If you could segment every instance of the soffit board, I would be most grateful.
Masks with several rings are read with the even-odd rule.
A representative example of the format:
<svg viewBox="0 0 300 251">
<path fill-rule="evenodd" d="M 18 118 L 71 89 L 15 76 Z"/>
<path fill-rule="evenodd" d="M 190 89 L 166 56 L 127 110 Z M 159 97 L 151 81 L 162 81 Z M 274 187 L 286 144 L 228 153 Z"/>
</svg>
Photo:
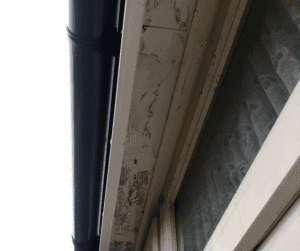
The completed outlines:
<svg viewBox="0 0 300 251">
<path fill-rule="evenodd" d="M 178 141 L 193 92 L 201 93 L 207 74 L 216 55 L 215 53 L 223 28 L 222 22 L 228 15 L 228 8 L 233 0 L 221 1 L 199 0 L 189 0 L 173 1 L 140 2 L 144 9 L 143 17 L 138 15 L 139 20 L 143 19 L 144 28 L 140 27 L 139 42 L 135 42 L 139 49 L 137 54 L 135 72 L 127 91 L 131 92 L 127 99 L 127 108 L 129 116 L 126 121 L 126 133 L 121 135 L 125 140 L 124 144 L 118 144 L 124 149 L 118 152 L 115 142 L 119 128 L 118 123 L 125 123 L 115 117 L 110 162 L 110 171 L 114 163 L 113 159 L 115 153 L 119 152 L 118 161 L 120 168 L 110 172 L 111 178 L 107 180 L 108 190 L 106 196 L 106 206 L 103 226 L 111 225 L 105 229 L 107 233 L 106 238 L 102 243 L 106 241 L 106 250 L 140 250 L 145 242 L 145 235 L 150 226 L 150 220 L 158 211 L 157 205 L 165 183 L 173 155 Z M 125 59 L 133 48 L 126 37 L 126 28 L 123 34 L 119 80 L 125 82 L 122 78 L 129 67 Z M 123 108 L 120 101 L 116 106 L 116 116 L 121 115 L 119 111 Z M 125 14 L 125 28 L 127 23 L 127 30 L 133 29 L 134 25 L 138 29 L 139 22 L 129 27 Z M 117 186 L 116 199 L 112 194 L 110 187 Z M 124 101 L 126 97 L 118 89 L 119 101 L 122 95 Z M 135 13 L 128 11 L 132 20 Z M 127 3 L 128 7 L 134 3 Z M 151 16 L 151 22 L 147 19 Z M 236 15 L 234 10 L 232 15 Z M 139 33 L 135 31 L 135 36 Z"/>
</svg>

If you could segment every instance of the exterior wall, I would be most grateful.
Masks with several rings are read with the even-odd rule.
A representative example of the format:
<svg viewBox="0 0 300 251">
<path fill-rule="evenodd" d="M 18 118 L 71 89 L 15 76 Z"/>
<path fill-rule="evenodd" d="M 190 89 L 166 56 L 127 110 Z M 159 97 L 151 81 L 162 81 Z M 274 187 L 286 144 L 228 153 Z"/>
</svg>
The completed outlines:
<svg viewBox="0 0 300 251">
<path fill-rule="evenodd" d="M 299 41 L 300 35 L 299 27 L 300 8 L 299 3 L 285 0 L 281 1 L 274 0 L 269 2 L 259 15 L 262 19 L 257 18 L 249 19 L 232 62 L 224 80 L 216 103 L 211 114 L 204 133 L 201 137 L 183 181 L 175 204 L 178 250 L 203 250 L 234 195 L 267 137 L 300 77 L 300 53 Z M 253 10 L 249 16 L 255 17 Z M 259 4 L 257 0 L 254 5 Z M 253 21 L 257 21 L 255 26 Z"/>
</svg>

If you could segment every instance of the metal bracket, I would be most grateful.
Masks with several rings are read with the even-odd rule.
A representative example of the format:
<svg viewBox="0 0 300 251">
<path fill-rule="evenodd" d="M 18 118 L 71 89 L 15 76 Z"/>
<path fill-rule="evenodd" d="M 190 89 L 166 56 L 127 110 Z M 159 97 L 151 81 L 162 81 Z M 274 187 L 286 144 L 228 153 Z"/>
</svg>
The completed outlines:
<svg viewBox="0 0 300 251">
<path fill-rule="evenodd" d="M 84 49 L 89 49 L 90 51 L 97 52 L 103 54 L 108 54 L 114 56 L 119 56 L 120 52 L 121 45 L 121 41 L 122 33 L 120 33 L 115 30 L 107 30 L 102 33 L 98 38 L 94 39 L 87 39 L 76 36 L 75 34 L 70 31 L 68 27 L 66 27 L 68 34 L 69 39 L 71 43 L 75 45 L 77 47 Z"/>
<path fill-rule="evenodd" d="M 92 238 L 88 241 L 80 242 L 76 242 L 72 235 L 72 240 L 75 247 L 78 248 L 83 251 L 99 251 L 99 247 L 100 237 L 98 236 Z"/>
</svg>

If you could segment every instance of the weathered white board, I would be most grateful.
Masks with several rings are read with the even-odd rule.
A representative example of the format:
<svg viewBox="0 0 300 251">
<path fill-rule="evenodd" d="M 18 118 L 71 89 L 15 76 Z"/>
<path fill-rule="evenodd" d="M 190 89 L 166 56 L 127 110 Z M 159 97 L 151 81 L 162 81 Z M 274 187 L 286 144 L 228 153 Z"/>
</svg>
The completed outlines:
<svg viewBox="0 0 300 251">
<path fill-rule="evenodd" d="M 187 30 L 190 25 L 192 21 L 196 0 L 147 0 L 144 18 L 144 25 L 174 29 Z"/>
<path fill-rule="evenodd" d="M 152 177 L 167 116 L 176 80 L 185 46 L 187 34 L 185 31 L 155 28 L 149 27 L 142 33 L 140 48 L 140 53 L 138 59 L 134 85 L 133 87 L 129 121 L 126 141 L 124 147 L 124 155 L 123 159 L 114 218 L 110 246 L 110 250 L 122 250 L 125 248 L 133 248 L 136 241 L 147 196 Z"/>
</svg>

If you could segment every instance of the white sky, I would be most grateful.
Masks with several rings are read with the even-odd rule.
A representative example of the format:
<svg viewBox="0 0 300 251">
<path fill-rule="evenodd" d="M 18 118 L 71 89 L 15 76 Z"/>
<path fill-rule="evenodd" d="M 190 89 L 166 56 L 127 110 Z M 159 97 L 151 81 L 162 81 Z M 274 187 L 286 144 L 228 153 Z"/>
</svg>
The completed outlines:
<svg viewBox="0 0 300 251">
<path fill-rule="evenodd" d="M 0 85 L 0 143 L 0 185 L 1 197 L 0 222 L 1 250 L 10 251 L 26 250 L 35 251 L 64 251 L 73 250 L 71 236 L 73 229 L 72 151 L 70 83 L 69 72 L 69 43 L 67 39 L 66 27 L 68 23 L 68 0 L 54 0 L 50 1 L 32 0 L 17 0 L 13 1 L 2 1 L 0 11 L 1 38 L 0 43 L 1 58 Z"/>
</svg>

